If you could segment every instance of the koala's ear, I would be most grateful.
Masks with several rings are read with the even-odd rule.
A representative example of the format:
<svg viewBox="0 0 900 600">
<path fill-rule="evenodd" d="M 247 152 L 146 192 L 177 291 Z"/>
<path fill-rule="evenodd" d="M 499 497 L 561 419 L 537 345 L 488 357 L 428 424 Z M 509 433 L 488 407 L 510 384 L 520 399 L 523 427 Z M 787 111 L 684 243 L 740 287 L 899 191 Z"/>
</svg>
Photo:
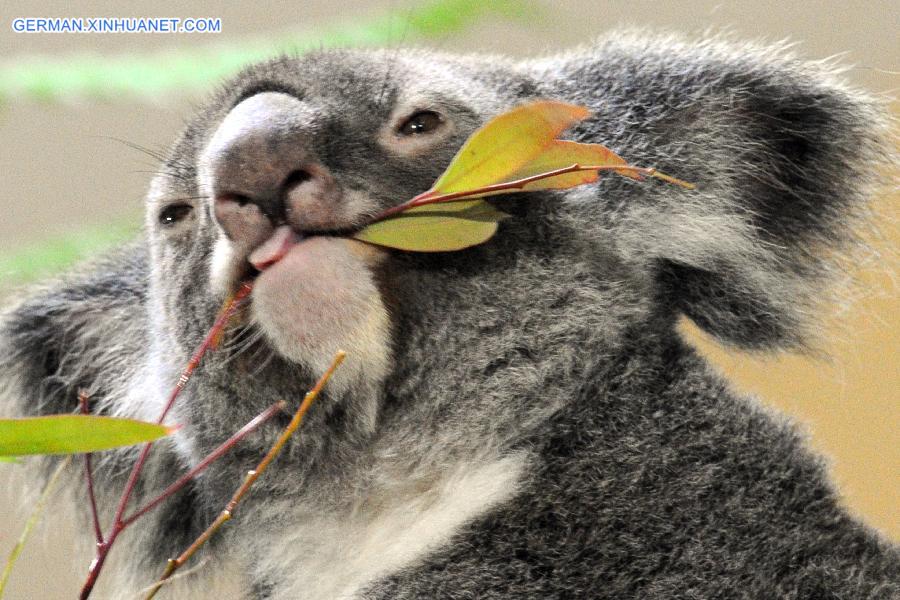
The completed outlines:
<svg viewBox="0 0 900 600">
<path fill-rule="evenodd" d="M 779 49 L 731 45 L 718 41 L 690 44 L 667 38 L 625 36 L 600 44 L 594 56 L 598 71 L 590 88 L 595 97 L 596 131 L 589 134 L 610 145 L 631 163 L 653 167 L 698 184 L 693 193 L 655 182 L 607 182 L 601 189 L 600 215 L 593 213 L 626 261 L 655 274 L 660 302 L 689 316 L 708 331 L 727 342 L 750 348 L 802 346 L 807 336 L 805 317 L 817 302 L 836 255 L 852 246 L 853 229 L 891 153 L 884 142 L 888 119 L 882 104 L 841 84 L 827 64 L 801 62 Z"/>
</svg>

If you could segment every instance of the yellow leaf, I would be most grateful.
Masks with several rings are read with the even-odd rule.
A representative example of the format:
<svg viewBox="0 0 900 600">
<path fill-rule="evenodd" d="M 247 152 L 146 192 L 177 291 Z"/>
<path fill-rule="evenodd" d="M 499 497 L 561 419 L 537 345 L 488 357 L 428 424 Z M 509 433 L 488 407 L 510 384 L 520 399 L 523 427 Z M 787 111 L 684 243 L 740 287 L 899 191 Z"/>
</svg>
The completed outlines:
<svg viewBox="0 0 900 600">
<path fill-rule="evenodd" d="M 510 177 L 536 158 L 549 146 L 553 144 L 557 136 L 571 126 L 587 117 L 591 113 L 585 107 L 550 101 L 540 101 L 515 108 L 494 118 L 473 134 L 459 151 L 447 169 L 436 182 L 432 189 L 435 194 L 446 194 L 469 190 L 510 180 Z"/>
<path fill-rule="evenodd" d="M 509 216 L 481 200 L 466 200 L 466 201 L 431 204 L 409 209 L 400 214 L 374 223 L 354 234 L 353 238 L 370 243 L 402 250 L 424 252 L 439 252 L 460 250 L 483 243 L 492 237 L 497 229 L 497 222 Z"/>
</svg>

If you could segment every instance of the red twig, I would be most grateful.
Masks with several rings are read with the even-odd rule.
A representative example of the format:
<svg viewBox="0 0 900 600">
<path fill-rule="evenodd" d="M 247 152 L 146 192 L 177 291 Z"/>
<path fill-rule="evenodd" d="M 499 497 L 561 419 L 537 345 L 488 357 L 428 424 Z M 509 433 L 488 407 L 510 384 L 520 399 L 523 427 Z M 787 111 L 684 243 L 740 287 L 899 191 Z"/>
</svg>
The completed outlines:
<svg viewBox="0 0 900 600">
<path fill-rule="evenodd" d="M 85 600 L 89 597 L 112 546 L 125 527 L 123 520 L 124 514 L 139 477 L 153 444 L 151 441 L 144 446 L 133 468 L 122 494 L 108 535 L 105 540 L 97 545 L 97 553 L 89 568 L 89 572 L 80 594 L 80 599 Z M 194 353 L 177 381 L 157 422 L 161 424 L 207 351 L 215 345 L 222 331 L 252 290 L 252 284 L 245 282 L 229 301 L 224 306 L 207 335 Z"/>
<path fill-rule="evenodd" d="M 145 600 L 151 600 L 157 592 L 174 573 L 178 569 L 186 562 L 231 518 L 233 513 L 242 499 L 249 491 L 254 482 L 263 474 L 301 424 L 305 415 L 338 366 L 343 362 L 346 354 L 342 351 L 338 351 L 329 367 L 307 394 L 295 413 L 291 421 L 285 428 L 279 437 L 256 467 L 248 472 L 246 477 L 226 506 L 212 523 L 179 557 L 169 560 L 163 573 L 158 581 L 150 588 Z"/>
<path fill-rule="evenodd" d="M 206 457 L 192 469 L 170 485 L 159 495 L 144 506 L 122 520 L 123 527 L 126 527 L 139 518 L 151 511 L 187 484 L 219 458 L 235 446 L 238 442 L 284 409 L 287 405 L 285 401 L 278 401 L 245 425 Z"/>
<path fill-rule="evenodd" d="M 87 489 L 91 511 L 92 520 L 95 533 L 96 542 L 98 546 L 104 544 L 104 538 L 99 518 L 94 488 L 94 481 L 92 467 L 92 453 L 89 452 L 84 454 L 85 476 Z M 89 396 L 86 390 L 81 389 L 78 394 L 79 403 L 82 414 L 89 415 Z"/>
</svg>

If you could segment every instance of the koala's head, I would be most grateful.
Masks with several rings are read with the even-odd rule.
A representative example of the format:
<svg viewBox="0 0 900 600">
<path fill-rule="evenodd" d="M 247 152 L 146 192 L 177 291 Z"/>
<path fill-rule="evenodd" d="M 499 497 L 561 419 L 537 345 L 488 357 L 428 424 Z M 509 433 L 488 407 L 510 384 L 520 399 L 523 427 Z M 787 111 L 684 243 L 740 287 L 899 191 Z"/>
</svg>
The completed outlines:
<svg viewBox="0 0 900 600">
<path fill-rule="evenodd" d="M 412 53 L 339 51 L 276 60 L 247 69 L 228 84 L 197 114 L 173 149 L 162 174 L 154 180 L 149 196 L 147 223 L 151 242 L 153 307 L 157 330 L 181 352 L 174 365 L 197 343 L 225 298 L 245 279 L 254 278 L 254 289 L 242 332 L 234 343 L 244 356 L 230 366 L 273 389 L 271 396 L 300 393 L 312 375 L 321 373 L 339 348 L 348 352 L 348 359 L 335 379 L 334 390 L 371 392 L 388 374 L 396 346 L 397 302 L 413 300 L 426 308 L 432 300 L 427 289 L 397 291 L 388 281 L 394 256 L 386 251 L 343 236 L 387 207 L 401 203 L 429 188 L 470 134 L 492 116 L 520 102 L 532 85 L 503 65 L 480 66 L 472 62 L 432 56 L 424 61 Z"/>
<path fill-rule="evenodd" d="M 205 367 L 218 394 L 236 398 L 233 409 L 247 419 L 273 400 L 299 397 L 340 348 L 349 354 L 332 387 L 334 419 L 351 416 L 371 430 L 381 403 L 396 396 L 474 395 L 493 411 L 516 411 L 541 389 L 536 401 L 552 407 L 571 396 L 571 388 L 554 392 L 552 382 L 577 381 L 635 328 L 674 335 L 676 316 L 686 313 L 723 340 L 754 348 L 794 345 L 801 336 L 798 319 L 814 294 L 823 256 L 844 237 L 844 221 L 864 194 L 879 116 L 867 99 L 846 90 L 812 67 L 759 49 L 617 41 L 552 61 L 517 65 L 492 58 L 464 59 L 411 51 L 371 52 L 333 51 L 271 61 L 248 69 L 223 87 L 190 124 L 151 187 L 147 222 L 151 244 L 153 314 L 161 358 L 176 369 L 202 337 L 224 299 L 246 277 L 256 281 L 242 327 Z M 656 167 L 699 184 L 697 192 L 610 176 L 594 186 L 569 191 L 490 199 L 514 215 L 487 244 L 461 252 L 429 255 L 389 251 L 347 239 L 343 234 L 430 187 L 471 133 L 493 116 L 539 96 L 588 105 L 595 115 L 570 134 L 579 139 L 607 144 L 634 164 Z M 215 431 L 216 413 L 211 410 L 202 421 Z"/>
</svg>

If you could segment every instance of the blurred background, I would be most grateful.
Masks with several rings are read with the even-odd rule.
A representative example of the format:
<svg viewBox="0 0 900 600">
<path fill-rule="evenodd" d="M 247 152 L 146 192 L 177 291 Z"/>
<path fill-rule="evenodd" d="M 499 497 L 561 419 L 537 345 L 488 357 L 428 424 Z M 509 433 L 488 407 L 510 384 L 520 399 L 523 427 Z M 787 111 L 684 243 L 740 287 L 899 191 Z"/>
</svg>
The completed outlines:
<svg viewBox="0 0 900 600">
<path fill-rule="evenodd" d="M 521 57 L 551 53 L 589 41 L 600 32 L 629 24 L 695 35 L 725 31 L 742 38 L 797 41 L 796 51 L 811 59 L 840 55 L 849 80 L 878 94 L 893 96 L 900 85 L 900 11 L 895 1 L 757 2 L 575 0 L 518 2 L 341 0 L 263 1 L 215 6 L 189 1 L 148 1 L 127 9 L 117 2 L 44 2 L 3 0 L 0 13 L 0 303 L 15 298 L 17 288 L 137 232 L 142 216 L 142 197 L 157 161 L 134 146 L 157 152 L 168 147 L 201 95 L 241 64 L 284 50 L 330 45 L 425 46 L 451 51 L 506 54 Z M 896 283 L 899 211 L 896 190 L 877 199 L 875 226 L 869 234 L 876 258 L 851 270 L 857 285 L 823 315 L 821 357 L 749 355 L 722 349 L 684 322 L 683 332 L 743 390 L 799 421 L 808 431 L 813 445 L 829 457 L 833 476 L 849 508 L 896 541 L 900 539 L 900 298 Z M 91 557 L 72 557 L 71 527 L 48 521 L 28 544 L 11 578 L 7 599 L 73 598 Z M 221 19 L 221 33 L 113 34 L 15 33 L 11 23 L 18 17 L 168 17 Z M 21 465 L 0 464 L 0 562 L 13 545 L 28 514 L 18 501 Z"/>
</svg>

